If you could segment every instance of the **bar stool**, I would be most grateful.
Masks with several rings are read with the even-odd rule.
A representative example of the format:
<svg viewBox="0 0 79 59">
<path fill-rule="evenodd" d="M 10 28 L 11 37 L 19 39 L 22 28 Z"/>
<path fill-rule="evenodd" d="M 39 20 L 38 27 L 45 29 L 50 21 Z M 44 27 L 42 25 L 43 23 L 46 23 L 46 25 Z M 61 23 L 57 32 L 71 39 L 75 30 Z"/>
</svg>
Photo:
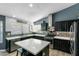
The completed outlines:
<svg viewBox="0 0 79 59">
<path fill-rule="evenodd" d="M 18 56 L 18 52 L 20 52 L 22 55 L 22 48 L 18 48 L 20 49 L 17 49 L 17 53 L 16 56 Z"/>
</svg>

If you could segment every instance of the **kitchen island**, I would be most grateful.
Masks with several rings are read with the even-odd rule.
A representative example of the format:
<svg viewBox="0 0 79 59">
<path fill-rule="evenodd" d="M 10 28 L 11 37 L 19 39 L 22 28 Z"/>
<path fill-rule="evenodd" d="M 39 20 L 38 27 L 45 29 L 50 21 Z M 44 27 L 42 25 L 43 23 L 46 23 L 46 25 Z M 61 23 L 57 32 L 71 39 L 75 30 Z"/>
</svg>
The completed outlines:
<svg viewBox="0 0 79 59">
<path fill-rule="evenodd" d="M 28 39 L 16 42 L 14 43 L 24 49 L 22 53 L 22 55 L 24 55 L 24 52 L 26 55 L 27 51 L 33 55 L 36 56 L 42 56 L 44 52 L 44 56 L 49 56 L 49 46 L 50 42 L 42 40 L 32 38 Z M 26 49 L 26 54 L 25 51 Z"/>
</svg>

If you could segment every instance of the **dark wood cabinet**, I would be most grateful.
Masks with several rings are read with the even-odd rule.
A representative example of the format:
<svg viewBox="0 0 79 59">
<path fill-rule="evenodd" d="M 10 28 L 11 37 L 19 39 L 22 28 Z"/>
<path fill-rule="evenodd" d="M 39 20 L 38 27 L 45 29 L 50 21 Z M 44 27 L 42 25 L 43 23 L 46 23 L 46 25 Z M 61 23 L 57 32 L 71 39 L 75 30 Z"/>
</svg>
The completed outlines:
<svg viewBox="0 0 79 59">
<path fill-rule="evenodd" d="M 64 21 L 60 22 L 55 22 L 55 30 L 58 31 L 68 31 L 69 32 L 70 31 L 70 27 L 73 22 L 74 21 Z"/>
<path fill-rule="evenodd" d="M 59 50 L 69 53 L 70 53 L 70 41 L 68 40 L 56 39 L 54 39 L 53 42 L 53 48 Z"/>
<path fill-rule="evenodd" d="M 32 38 L 43 40 L 44 40 L 44 37 L 38 36 L 33 36 Z"/>
<path fill-rule="evenodd" d="M 11 53 L 12 52 L 19 48 L 19 46 L 18 46 L 14 43 L 21 40 L 19 39 L 16 39 L 12 40 L 6 40 L 6 48 L 7 52 Z"/>
</svg>

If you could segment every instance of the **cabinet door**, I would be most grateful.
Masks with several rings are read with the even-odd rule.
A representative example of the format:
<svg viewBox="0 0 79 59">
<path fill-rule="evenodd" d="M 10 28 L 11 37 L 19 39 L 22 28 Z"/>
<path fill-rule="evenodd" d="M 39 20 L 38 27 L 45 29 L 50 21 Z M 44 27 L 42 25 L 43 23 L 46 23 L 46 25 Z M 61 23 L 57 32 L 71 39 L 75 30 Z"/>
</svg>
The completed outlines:
<svg viewBox="0 0 79 59">
<path fill-rule="evenodd" d="M 14 43 L 21 40 L 19 39 L 14 39 L 16 40 L 11 40 L 10 43 L 10 45 L 9 45 L 11 49 L 10 50 L 11 52 L 19 48 L 19 46 L 18 46 Z"/>
<path fill-rule="evenodd" d="M 54 39 L 53 48 L 56 49 L 66 52 L 70 53 L 70 41 L 66 40 L 56 39 Z"/>
</svg>

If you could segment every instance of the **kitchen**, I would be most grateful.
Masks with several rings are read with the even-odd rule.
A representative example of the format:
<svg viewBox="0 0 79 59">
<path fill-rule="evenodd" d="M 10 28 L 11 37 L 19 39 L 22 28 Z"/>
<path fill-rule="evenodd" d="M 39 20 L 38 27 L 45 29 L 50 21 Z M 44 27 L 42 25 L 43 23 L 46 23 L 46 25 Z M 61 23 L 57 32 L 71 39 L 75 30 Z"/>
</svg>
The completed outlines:
<svg viewBox="0 0 79 59">
<path fill-rule="evenodd" d="M 3 32 L 2 36 L 1 36 L 3 40 L 0 40 L 1 44 L 0 42 L 0 49 L 2 50 L 6 50 L 7 54 L 6 52 L 7 55 L 15 52 L 15 56 L 18 56 L 18 53 L 22 53 L 19 55 L 24 56 L 29 56 L 27 55 L 32 56 L 30 55 L 34 56 L 52 56 L 56 55 L 58 56 L 62 55 L 64 56 L 79 55 L 79 53 L 76 52 L 79 51 L 75 49 L 78 49 L 78 41 L 77 38 L 78 33 L 75 31 L 78 31 L 78 11 L 79 13 L 78 9 L 79 5 L 78 3 L 76 4 L 72 3 L 71 5 L 70 3 L 70 6 L 63 9 L 57 12 L 53 13 L 48 12 L 47 16 L 44 17 L 40 19 L 35 21 L 32 23 L 29 21 L 24 20 L 16 17 L 17 16 L 10 17 L 12 16 L 0 15 L 0 20 L 2 21 L 1 26 L 2 27 L 1 32 Z M 74 46 L 73 43 L 74 42 L 71 42 L 73 38 L 77 40 L 76 42 L 77 44 L 74 43 Z M 45 4 L 36 4 L 38 5 L 42 5 L 44 9 L 45 5 L 47 8 L 48 4 L 44 5 Z M 50 7 L 51 5 L 51 9 L 53 5 L 51 4 L 49 4 Z M 63 5 L 62 3 L 59 5 Z M 5 5 L 7 4 L 3 4 L 1 5 Z M 14 6 L 16 5 L 18 4 L 14 4 Z M 16 9 L 15 7 L 15 9 L 13 8 L 15 11 Z M 26 5 L 25 3 L 24 7 Z M 5 6 L 6 8 L 8 7 L 6 6 Z M 74 32 L 75 34 L 75 35 L 73 34 Z M 31 6 L 32 8 L 32 3 Z M 38 9 L 37 6 L 36 8 Z M 41 6 L 40 9 L 41 11 Z M 59 54 L 57 53 L 60 52 Z M 68 5 L 67 3 L 66 5 Z M 17 7 L 19 6 L 15 6 Z M 33 10 L 35 10 L 34 8 Z M 47 12 L 46 10 L 45 12 Z M 29 19 L 31 19 L 30 17 Z M 64 5 L 65 7 L 65 4 Z M 23 6 L 22 7 L 23 9 Z M 74 37 L 71 37 L 72 36 Z M 75 48 L 72 48 L 73 47 Z M 51 55 L 50 54 L 51 52 Z"/>
</svg>

